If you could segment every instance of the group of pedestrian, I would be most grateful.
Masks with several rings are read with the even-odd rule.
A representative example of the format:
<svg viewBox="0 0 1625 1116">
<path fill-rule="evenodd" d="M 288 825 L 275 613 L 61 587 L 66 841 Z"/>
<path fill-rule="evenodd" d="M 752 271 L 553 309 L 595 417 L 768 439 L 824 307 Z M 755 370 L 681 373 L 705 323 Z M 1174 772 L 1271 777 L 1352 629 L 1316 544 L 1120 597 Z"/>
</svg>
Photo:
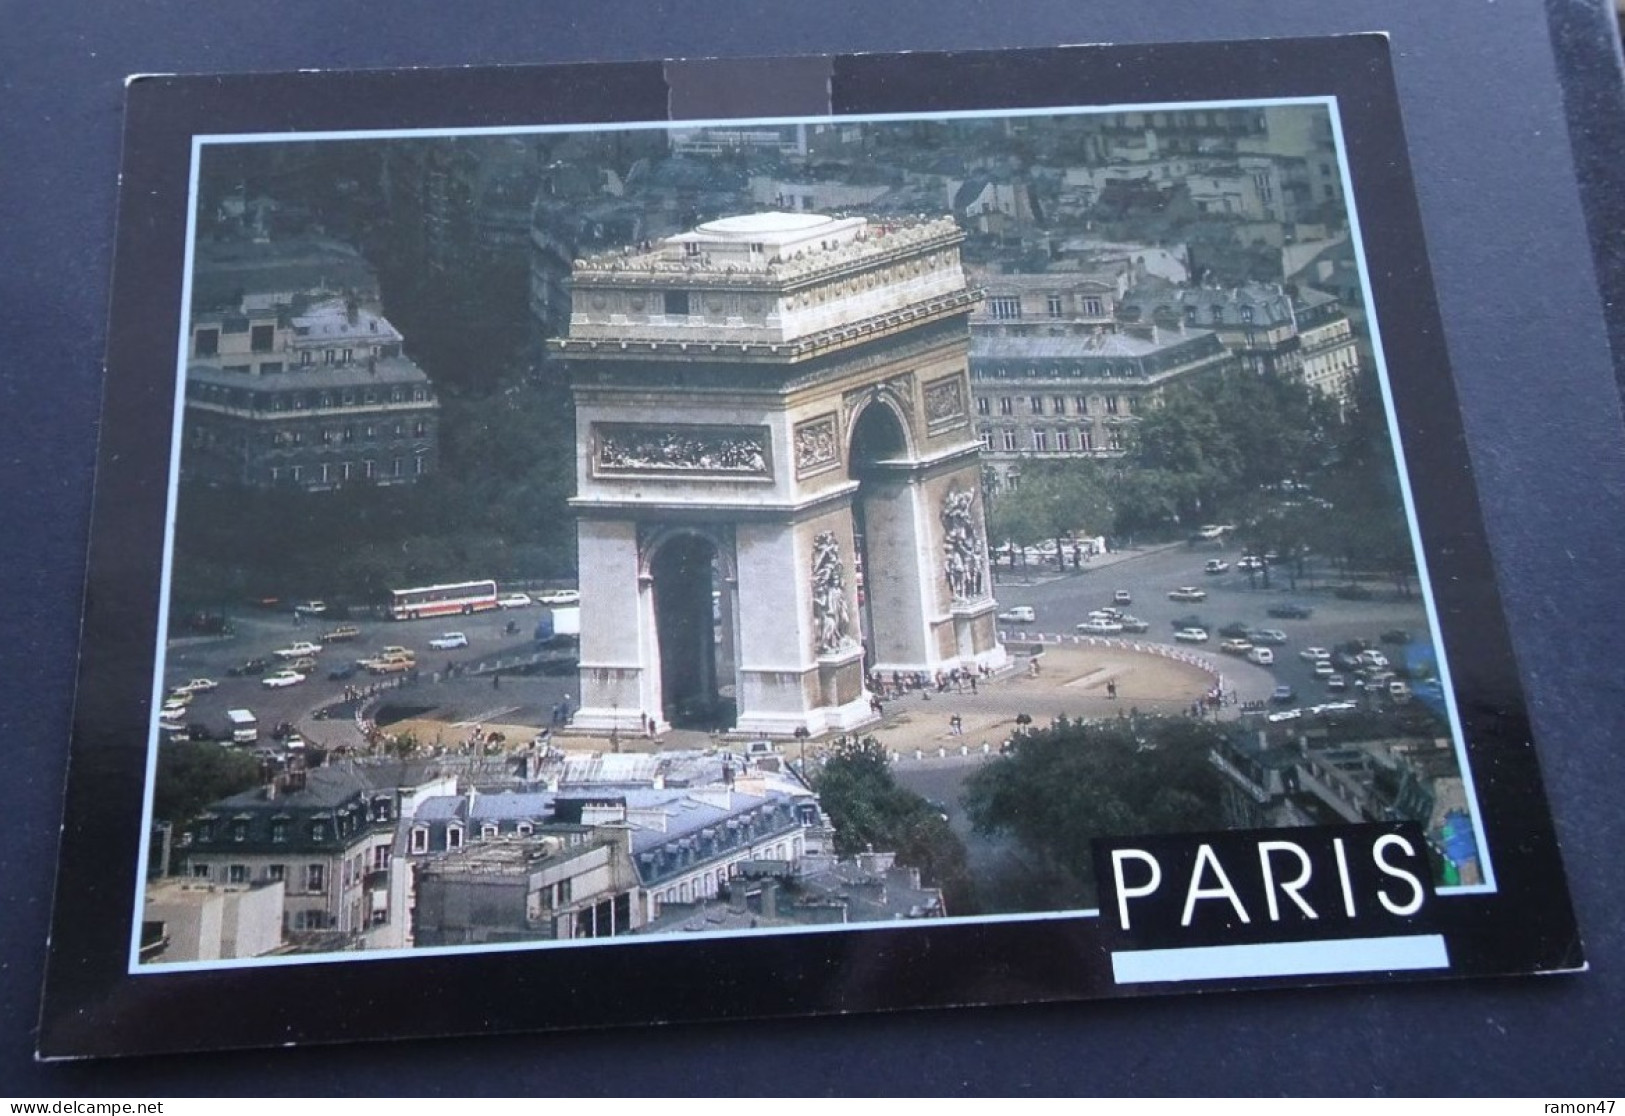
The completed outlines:
<svg viewBox="0 0 1625 1116">
<path fill-rule="evenodd" d="M 927 696 L 932 692 L 943 694 L 950 692 L 977 694 L 979 681 L 985 681 L 993 672 L 984 664 L 979 664 L 973 668 L 955 667 L 950 670 L 901 672 L 892 670 L 889 677 L 878 671 L 871 672 L 869 678 L 871 692 L 885 698 L 899 698 L 911 692 L 921 692 Z"/>
</svg>

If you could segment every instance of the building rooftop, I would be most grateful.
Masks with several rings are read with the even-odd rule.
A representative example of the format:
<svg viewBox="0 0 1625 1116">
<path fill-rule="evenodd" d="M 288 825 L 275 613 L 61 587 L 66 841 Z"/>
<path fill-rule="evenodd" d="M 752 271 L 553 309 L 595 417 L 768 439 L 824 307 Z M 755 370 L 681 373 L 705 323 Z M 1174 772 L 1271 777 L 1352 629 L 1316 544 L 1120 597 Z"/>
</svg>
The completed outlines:
<svg viewBox="0 0 1625 1116">
<path fill-rule="evenodd" d="M 1169 352 L 1185 346 L 1202 347 L 1214 334 L 1205 330 L 1166 330 L 1152 337 L 1120 332 L 1098 332 L 1055 336 L 1005 335 L 987 334 L 979 331 L 973 334 L 971 351 L 972 359 L 999 360 L 1073 360 L 1093 358 L 1140 358 Z"/>
<path fill-rule="evenodd" d="M 415 362 L 405 357 L 382 357 L 367 363 L 333 364 L 314 363 L 307 365 L 287 364 L 282 372 L 257 375 L 204 364 L 189 364 L 187 375 L 190 381 L 233 387 L 254 387 L 264 390 L 335 389 L 398 385 L 422 386 L 429 383 L 429 378 Z"/>
</svg>

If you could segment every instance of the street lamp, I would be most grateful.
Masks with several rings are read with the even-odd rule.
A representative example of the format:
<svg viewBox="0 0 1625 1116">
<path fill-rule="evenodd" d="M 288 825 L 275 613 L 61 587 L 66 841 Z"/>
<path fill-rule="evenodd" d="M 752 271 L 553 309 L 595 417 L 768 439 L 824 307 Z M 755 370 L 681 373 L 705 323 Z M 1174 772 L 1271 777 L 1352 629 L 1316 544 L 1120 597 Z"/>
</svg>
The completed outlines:
<svg viewBox="0 0 1625 1116">
<path fill-rule="evenodd" d="M 803 783 L 807 783 L 806 768 L 806 742 L 811 734 L 805 725 L 799 725 L 793 730 L 793 735 L 800 743 L 800 775 Z"/>
</svg>

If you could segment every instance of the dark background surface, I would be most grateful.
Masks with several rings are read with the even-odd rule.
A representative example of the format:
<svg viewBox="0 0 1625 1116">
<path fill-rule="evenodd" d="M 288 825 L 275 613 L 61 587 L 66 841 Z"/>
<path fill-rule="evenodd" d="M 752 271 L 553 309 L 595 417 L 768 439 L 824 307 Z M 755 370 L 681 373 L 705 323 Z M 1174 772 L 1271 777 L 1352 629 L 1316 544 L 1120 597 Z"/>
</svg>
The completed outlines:
<svg viewBox="0 0 1625 1116">
<path fill-rule="evenodd" d="M 1611 13 L 1601 5 L 1553 2 L 1551 12 L 1531 0 L 1434 6 L 1367 0 L 1337 7 L 1224 0 L 1112 6 L 955 0 L 777 5 L 619 2 L 557 8 L 500 0 L 455 15 L 427 0 L 380 9 L 348 4 L 290 4 L 275 12 L 175 1 L 142 10 L 87 0 L 73 5 L 7 7 L 0 60 L 0 411 L 7 436 L 0 656 L 0 727 L 10 824 L 0 850 L 0 1004 L 0 1093 L 60 1097 L 98 1095 L 609 1093 L 1496 1093 L 1572 1097 L 1617 1092 L 1625 1064 L 1620 1025 L 1625 904 L 1618 889 L 1625 698 L 1619 663 L 1618 561 L 1625 524 L 1625 436 L 1593 259 L 1605 262 L 1603 291 L 1625 295 L 1614 246 L 1594 257 L 1586 219 L 1601 238 L 1625 226 L 1618 188 L 1606 177 L 1625 151 Z M 1429 249 L 1494 550 L 1592 972 L 1579 977 L 1242 995 L 395 1044 L 40 1067 L 31 1064 L 71 702 L 96 435 L 125 74 L 936 49 L 1323 34 L 1389 31 Z"/>
</svg>

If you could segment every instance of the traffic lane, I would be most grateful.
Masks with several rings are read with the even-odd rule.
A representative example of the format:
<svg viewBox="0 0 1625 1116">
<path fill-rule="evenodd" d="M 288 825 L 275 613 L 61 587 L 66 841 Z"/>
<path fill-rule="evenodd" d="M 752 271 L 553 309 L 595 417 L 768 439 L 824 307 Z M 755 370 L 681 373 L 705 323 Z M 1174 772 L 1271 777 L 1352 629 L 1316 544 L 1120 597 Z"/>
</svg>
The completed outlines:
<svg viewBox="0 0 1625 1116">
<path fill-rule="evenodd" d="M 1127 589 L 1134 599 L 1128 610 L 1152 625 L 1141 638 L 1172 644 L 1175 619 L 1194 615 L 1206 622 L 1211 638 L 1203 647 L 1218 657 L 1219 629 L 1231 623 L 1286 632 L 1288 644 L 1272 647 L 1278 662 L 1272 669 L 1280 683 L 1292 685 L 1300 701 L 1313 702 L 1336 696 L 1298 654 L 1307 646 L 1334 648 L 1340 643 L 1357 638 L 1378 642 L 1382 632 L 1401 627 L 1419 635 L 1428 631 L 1421 597 L 1401 598 L 1386 591 L 1367 601 L 1343 601 L 1324 589 L 1312 590 L 1303 584 L 1300 592 L 1261 588 L 1261 580 L 1250 584 L 1244 574 L 1203 575 L 1202 566 L 1214 551 L 1181 549 L 1148 554 L 1095 573 L 1081 573 L 1034 586 L 1000 588 L 1000 607 L 1029 603 L 1038 615 L 1034 624 L 1001 624 L 1006 631 L 1071 634 L 1092 610 L 1109 604 L 1116 589 Z M 1287 601 L 1301 601 L 1314 609 L 1311 618 L 1301 620 L 1269 616 L 1269 609 Z M 1168 601 L 1167 592 L 1183 585 L 1192 585 L 1208 594 L 1202 602 Z M 1278 572 L 1271 585 L 1280 586 L 1284 580 Z M 1323 586 L 1334 580 L 1322 577 L 1317 583 Z"/>
<path fill-rule="evenodd" d="M 359 668 L 350 680 L 329 680 L 328 672 L 375 654 L 383 646 L 398 645 L 415 651 L 421 678 L 444 670 L 449 663 L 467 664 L 485 657 L 526 650 L 543 609 L 534 607 L 510 610 L 495 610 L 468 616 L 412 621 L 306 618 L 298 627 L 281 615 L 256 615 L 232 620 L 236 635 L 225 639 L 180 643 L 168 650 L 164 670 L 166 690 L 195 678 L 209 678 L 219 683 L 217 690 L 195 696 L 183 720 L 204 725 L 217 735 L 226 729 L 225 710 L 243 708 L 254 711 L 266 733 L 278 721 L 294 722 L 316 708 L 343 700 L 345 688 L 391 683 L 394 676 L 374 676 Z M 314 657 L 318 664 L 304 682 L 283 688 L 264 687 L 263 677 L 287 666 L 273 653 L 298 641 L 318 642 L 318 637 L 342 624 L 358 628 L 358 638 L 326 644 Z M 467 634 L 470 646 L 445 652 L 429 648 L 428 642 L 451 630 Z M 268 665 L 263 675 L 232 677 L 228 671 L 250 659 L 265 659 Z M 516 630 L 507 632 L 510 621 Z"/>
</svg>

